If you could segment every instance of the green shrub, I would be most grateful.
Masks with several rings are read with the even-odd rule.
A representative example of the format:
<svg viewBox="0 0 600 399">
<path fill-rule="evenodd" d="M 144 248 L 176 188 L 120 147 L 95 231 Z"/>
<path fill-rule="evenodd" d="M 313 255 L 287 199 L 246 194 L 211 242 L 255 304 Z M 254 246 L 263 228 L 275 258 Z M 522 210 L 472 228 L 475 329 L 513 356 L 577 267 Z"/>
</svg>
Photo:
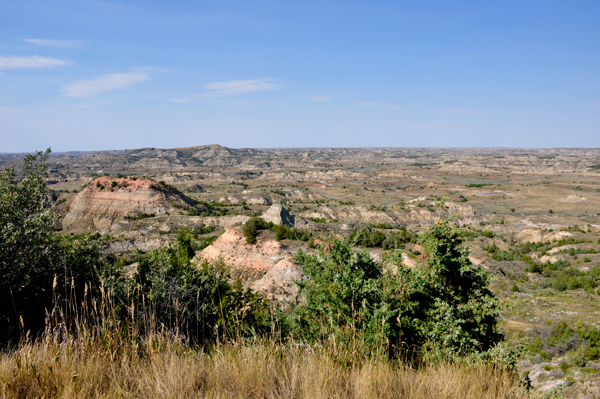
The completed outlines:
<svg viewBox="0 0 600 399">
<path fill-rule="evenodd" d="M 139 266 L 133 278 L 124 275 L 123 271 L 118 265 L 106 271 L 103 277 L 107 288 L 113 292 L 115 298 L 128 299 L 122 303 L 122 318 L 143 318 L 151 314 L 160 326 L 179 331 L 201 344 L 221 339 L 262 334 L 271 330 L 271 313 L 268 302 L 264 296 L 243 288 L 242 282 L 238 279 L 233 282 L 226 266 L 220 262 L 214 263 L 204 262 L 197 266 L 190 262 L 194 255 L 191 232 L 182 229 L 178 235 L 175 245 L 158 249 L 138 260 Z M 135 315 L 131 314 L 128 308 L 135 309 Z"/>
<path fill-rule="evenodd" d="M 296 260 L 310 280 L 298 284 L 307 300 L 295 309 L 292 317 L 297 334 L 309 341 L 333 340 L 340 345 L 370 353 L 384 351 L 397 354 L 415 351 L 437 357 L 442 357 L 487 351 L 503 339 L 495 321 L 499 313 L 499 303 L 488 288 L 488 276 L 483 269 L 474 269 L 468 259 L 468 251 L 462 247 L 463 241 L 459 233 L 453 230 L 445 222 L 436 225 L 432 230 L 422 236 L 422 244 L 428 255 L 427 266 L 411 268 L 400 265 L 400 258 L 395 257 L 396 275 L 384 272 L 382 264 L 373 260 L 366 252 L 352 250 L 347 243 L 335 240 L 329 248 L 322 247 L 317 254 L 297 253 Z"/>
<path fill-rule="evenodd" d="M 564 320 L 552 325 L 549 331 L 545 330 L 541 331 L 537 337 L 530 341 L 529 347 L 529 351 L 542 355 L 544 359 L 548 360 L 553 357 L 561 356 L 568 354 L 569 363 L 563 359 L 558 365 L 565 373 L 571 365 L 582 367 L 590 360 L 597 360 L 600 356 L 600 329 L 596 328 L 573 328 Z"/>
<path fill-rule="evenodd" d="M 468 258 L 469 252 L 463 245 L 463 238 L 446 223 L 437 223 L 432 230 L 421 237 L 421 243 L 428 256 L 427 264 L 424 270 L 430 309 L 426 314 L 425 331 L 429 339 L 440 352 L 449 351 L 468 353 L 488 350 L 503 338 L 498 328 L 496 319 L 499 315 L 500 303 L 489 289 L 489 276 L 485 270 L 473 268 Z"/>
<path fill-rule="evenodd" d="M 91 283 L 90 287 L 97 287 L 98 280 L 95 276 L 95 268 L 99 265 L 100 259 L 97 249 L 85 238 L 56 236 L 54 225 L 58 218 L 50 209 L 51 204 L 47 199 L 48 192 L 45 182 L 48 177 L 46 163 L 50 150 L 25 156 L 23 163 L 24 178 L 17 183 L 13 167 L 0 170 L 0 304 L 0 343 L 12 339 L 16 339 L 30 331 L 34 336 L 44 330 L 47 311 L 51 312 L 53 306 L 62 303 L 66 298 L 62 294 L 67 293 L 76 297 L 82 298 L 85 283 Z"/>
<path fill-rule="evenodd" d="M 242 228 L 243 235 L 245 236 L 247 244 L 252 244 L 256 242 L 256 238 L 259 230 L 270 230 L 276 233 L 275 237 L 278 242 L 284 239 L 308 241 L 312 235 L 310 232 L 289 227 L 282 225 L 277 225 L 271 222 L 267 222 L 263 219 L 259 217 L 253 217 L 244 224 Z"/>
<path fill-rule="evenodd" d="M 140 220 L 148 218 L 152 218 L 156 216 L 155 215 L 154 213 L 149 214 L 145 213 L 143 213 L 137 216 L 130 216 L 128 215 L 124 217 L 127 220 L 135 221 L 136 220 Z"/>
<path fill-rule="evenodd" d="M 587 291 L 593 292 L 597 285 L 597 281 L 600 280 L 600 267 L 596 266 L 586 272 L 581 272 L 574 268 L 567 268 L 562 270 L 553 277 L 552 278 L 552 284 L 553 288 L 559 291 L 563 291 L 567 289 L 571 290 L 574 289 L 583 288 Z"/>
<path fill-rule="evenodd" d="M 348 245 L 341 241 L 334 241 L 330 249 L 321 248 L 318 254 L 312 255 L 301 252 L 296 253 L 296 262 L 301 265 L 303 271 L 311 279 L 299 284 L 306 298 L 306 303 L 296 308 L 292 317 L 296 331 L 305 339 L 311 342 L 333 340 L 343 347 L 353 347 L 367 354 L 378 351 L 388 345 L 396 345 L 399 332 L 397 318 L 402 315 L 398 306 L 392 306 L 384 291 L 384 285 L 391 282 L 386 280 L 380 263 L 373 261 L 366 252 L 355 252 Z M 406 303 L 407 308 L 412 305 Z"/>
<path fill-rule="evenodd" d="M 584 367 L 587 362 L 588 358 L 586 354 L 588 348 L 585 346 L 581 346 L 568 353 L 568 357 L 570 362 L 573 366 L 580 367 Z"/>
<path fill-rule="evenodd" d="M 245 236 L 247 244 L 252 244 L 256 242 L 256 237 L 259 230 L 267 229 L 269 226 L 269 222 L 264 221 L 264 219 L 256 217 L 253 217 L 244 224 L 242 228 L 243 235 Z"/>
<path fill-rule="evenodd" d="M 404 248 L 404 244 L 417 241 L 417 235 L 414 233 L 408 232 L 404 226 L 397 231 L 393 231 L 386 234 L 383 232 L 366 228 L 352 232 L 346 239 L 346 242 L 350 243 L 353 245 L 370 248 L 375 247 L 386 249 L 400 249 Z"/>
</svg>

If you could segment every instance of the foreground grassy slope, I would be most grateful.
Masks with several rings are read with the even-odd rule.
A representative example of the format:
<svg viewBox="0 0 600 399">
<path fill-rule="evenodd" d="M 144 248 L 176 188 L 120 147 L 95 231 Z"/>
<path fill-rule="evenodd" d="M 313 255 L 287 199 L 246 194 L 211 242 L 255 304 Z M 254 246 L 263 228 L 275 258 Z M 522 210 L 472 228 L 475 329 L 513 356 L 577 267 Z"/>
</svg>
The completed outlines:
<svg viewBox="0 0 600 399">
<path fill-rule="evenodd" d="M 165 335 L 152 337 L 137 345 L 114 341 L 109 339 L 75 339 L 59 340 L 52 336 L 40 342 L 24 344 L 16 350 L 0 355 L 0 396 L 24 398 L 265 398 L 407 398 L 513 399 L 527 397 L 513 374 L 483 366 L 468 366 L 464 364 L 436 364 L 414 369 L 403 364 L 379 359 L 344 363 L 331 351 L 307 347 L 289 346 L 260 342 L 235 342 L 222 346 L 216 346 L 207 353 L 187 346 Z"/>
</svg>

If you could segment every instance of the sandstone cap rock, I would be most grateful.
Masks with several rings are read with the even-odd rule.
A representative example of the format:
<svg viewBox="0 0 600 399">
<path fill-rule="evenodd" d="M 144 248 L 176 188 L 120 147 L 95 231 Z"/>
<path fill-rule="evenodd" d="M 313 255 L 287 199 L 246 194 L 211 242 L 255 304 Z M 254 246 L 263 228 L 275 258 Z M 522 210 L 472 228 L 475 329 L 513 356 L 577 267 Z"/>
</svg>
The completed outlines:
<svg viewBox="0 0 600 399">
<path fill-rule="evenodd" d="M 290 215 L 288 211 L 280 204 L 274 204 L 261 216 L 266 222 L 271 222 L 277 225 L 285 225 L 292 228 L 295 224 L 294 216 Z"/>
</svg>

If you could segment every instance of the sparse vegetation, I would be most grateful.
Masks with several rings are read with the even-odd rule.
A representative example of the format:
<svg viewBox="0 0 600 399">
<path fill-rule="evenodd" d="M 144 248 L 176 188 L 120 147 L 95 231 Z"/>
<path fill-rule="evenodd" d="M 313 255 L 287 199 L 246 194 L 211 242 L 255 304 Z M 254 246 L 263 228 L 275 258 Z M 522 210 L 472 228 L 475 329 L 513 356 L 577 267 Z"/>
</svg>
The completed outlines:
<svg viewBox="0 0 600 399">
<path fill-rule="evenodd" d="M 126 215 L 124 218 L 127 220 L 133 221 L 137 220 L 141 220 L 155 217 L 156 215 L 152 213 L 151 214 L 145 213 L 141 213 L 140 215 L 134 216 Z"/>
<path fill-rule="evenodd" d="M 283 225 L 277 225 L 271 222 L 267 222 L 263 219 L 258 217 L 253 217 L 244 224 L 242 230 L 248 244 L 252 244 L 256 242 L 256 238 L 260 230 L 270 230 L 276 232 L 275 237 L 278 242 L 284 239 L 298 240 L 303 241 L 308 241 L 312 235 L 306 231 L 288 227 Z"/>
<path fill-rule="evenodd" d="M 415 232 L 411 233 L 403 226 L 396 233 L 396 231 L 385 233 L 378 230 L 366 229 L 362 229 L 349 234 L 346 240 L 354 245 L 365 247 L 377 247 L 385 249 L 404 249 L 404 244 L 417 241 L 417 236 Z"/>
</svg>

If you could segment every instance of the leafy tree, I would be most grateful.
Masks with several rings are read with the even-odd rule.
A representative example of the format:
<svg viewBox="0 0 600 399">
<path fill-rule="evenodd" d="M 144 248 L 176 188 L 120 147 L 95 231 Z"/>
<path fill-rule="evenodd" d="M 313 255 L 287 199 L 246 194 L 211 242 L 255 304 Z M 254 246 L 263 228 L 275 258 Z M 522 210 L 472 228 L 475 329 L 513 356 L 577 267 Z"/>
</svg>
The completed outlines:
<svg viewBox="0 0 600 399">
<path fill-rule="evenodd" d="M 13 166 L 0 171 L 0 300 L 3 305 L 0 309 L 0 340 L 15 339 L 29 330 L 34 334 L 44 329 L 46 310 L 52 308 L 54 300 L 62 300 L 71 295 L 76 295 L 75 290 L 84 290 L 84 282 L 93 280 L 93 267 L 100 259 L 95 247 L 91 246 L 87 240 L 63 238 L 54 234 L 54 226 L 58 218 L 50 209 L 51 204 L 47 198 L 48 191 L 45 182 L 48 176 L 46 163 L 50 150 L 29 155 L 24 158 L 20 182 Z"/>
<path fill-rule="evenodd" d="M 338 345 L 369 352 L 375 351 L 388 341 L 391 334 L 390 325 L 394 316 L 398 314 L 398 309 L 390 309 L 384 298 L 383 288 L 384 272 L 380 263 L 372 260 L 367 252 L 354 251 L 342 241 L 334 241 L 330 249 L 322 246 L 318 254 L 308 254 L 300 251 L 296 255 L 296 261 L 301 265 L 304 272 L 309 278 L 306 282 L 298 283 L 305 295 L 306 300 L 304 304 L 296 309 L 293 315 L 295 327 L 302 337 L 308 340 L 332 340 Z"/>
<path fill-rule="evenodd" d="M 422 333 L 436 350 L 465 353 L 484 351 L 491 348 L 503 338 L 497 326 L 497 320 L 500 310 L 500 304 L 489 288 L 489 275 L 482 269 L 473 267 L 468 257 L 469 251 L 463 245 L 463 239 L 460 234 L 452 229 L 447 222 L 439 222 L 428 232 L 421 237 L 421 244 L 428 257 L 425 267 L 417 269 L 426 282 L 424 286 L 427 300 L 424 304 L 426 309 L 422 327 Z"/>
<path fill-rule="evenodd" d="M 426 293 L 430 300 L 427 304 L 426 318 L 423 325 L 425 336 L 439 349 L 465 353 L 488 350 L 502 339 L 502 335 L 498 329 L 497 318 L 500 314 L 500 303 L 489 289 L 489 275 L 482 269 L 473 267 L 469 259 L 469 251 L 463 245 L 463 238 L 445 222 L 439 222 L 432 229 L 421 237 L 421 244 L 428 256 L 427 263 L 422 270 L 425 281 Z"/>
</svg>

